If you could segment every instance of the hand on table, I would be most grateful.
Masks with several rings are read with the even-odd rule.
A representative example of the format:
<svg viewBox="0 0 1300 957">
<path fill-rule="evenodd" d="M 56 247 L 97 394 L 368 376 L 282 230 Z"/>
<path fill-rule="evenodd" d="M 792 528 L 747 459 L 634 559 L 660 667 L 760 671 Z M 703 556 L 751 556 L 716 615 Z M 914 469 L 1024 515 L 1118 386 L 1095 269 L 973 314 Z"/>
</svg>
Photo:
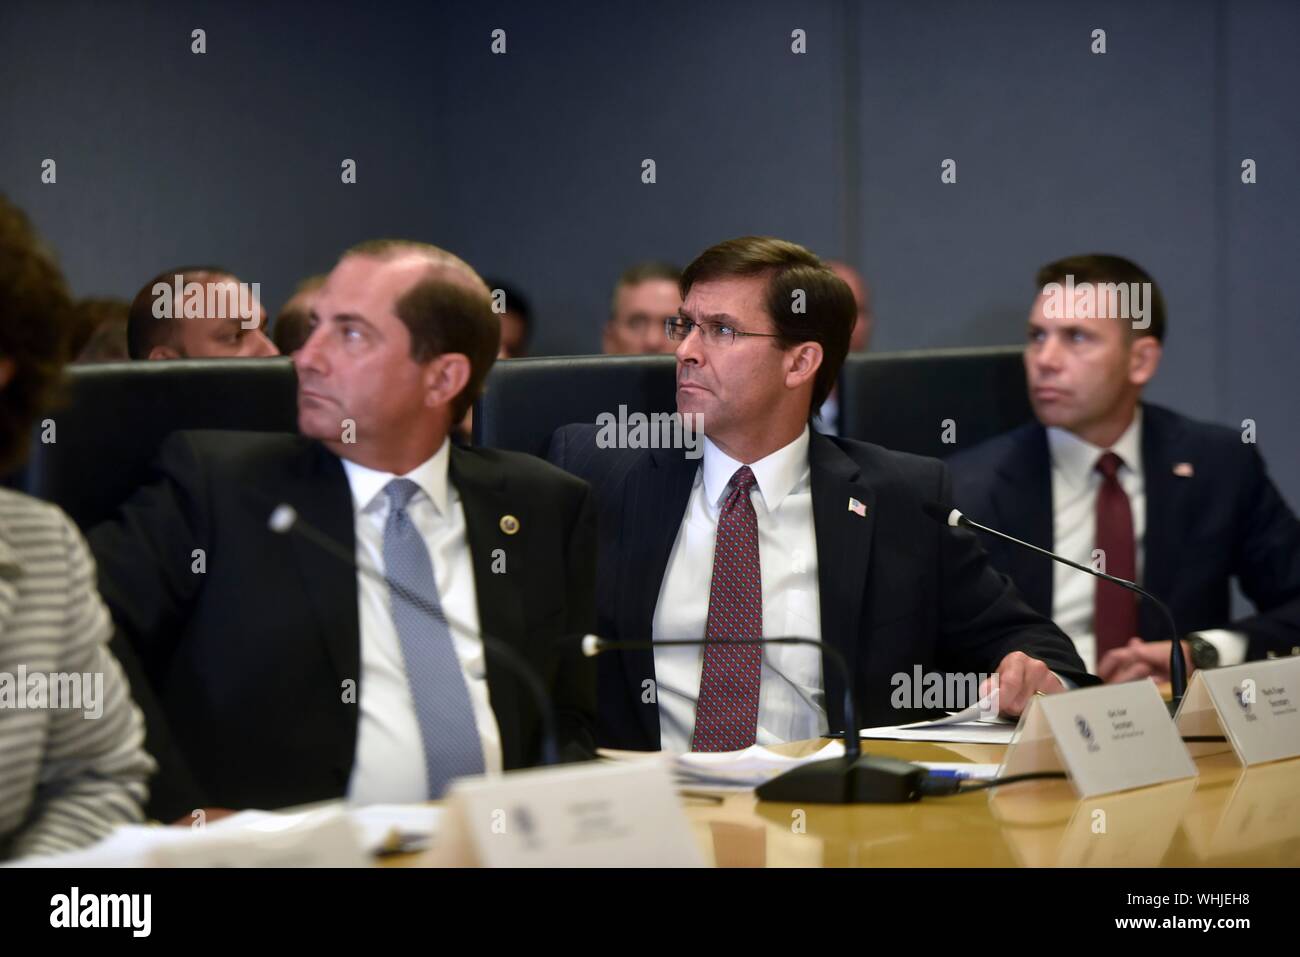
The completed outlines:
<svg viewBox="0 0 1300 957">
<path fill-rule="evenodd" d="M 1170 655 L 1171 645 L 1169 641 L 1146 642 L 1137 637 L 1132 637 L 1126 646 L 1112 649 L 1103 655 L 1098 665 L 1097 674 L 1106 683 L 1118 683 L 1136 680 L 1150 676 L 1158 682 L 1170 681 Z M 1187 643 L 1181 643 L 1189 677 L 1194 669 Z"/>
<path fill-rule="evenodd" d="M 999 714 L 1006 717 L 1018 718 L 1033 695 L 1038 692 L 1049 694 L 1062 692 L 1067 689 L 1043 661 L 1031 657 L 1022 652 L 1012 652 L 1001 661 L 997 670 L 999 705 Z M 987 682 L 980 689 L 981 699 L 988 691 Z"/>
</svg>

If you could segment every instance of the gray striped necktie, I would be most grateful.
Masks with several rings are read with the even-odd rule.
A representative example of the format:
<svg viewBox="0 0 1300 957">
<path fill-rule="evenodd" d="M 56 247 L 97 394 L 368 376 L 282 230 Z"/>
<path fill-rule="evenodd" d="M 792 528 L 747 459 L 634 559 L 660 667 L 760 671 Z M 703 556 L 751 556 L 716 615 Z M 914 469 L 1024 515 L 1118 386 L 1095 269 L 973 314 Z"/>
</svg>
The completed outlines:
<svg viewBox="0 0 1300 957">
<path fill-rule="evenodd" d="M 419 488 L 412 480 L 392 479 L 384 488 L 390 504 L 384 530 L 383 554 L 386 575 L 405 592 L 390 585 L 390 608 L 400 641 L 423 744 L 429 798 L 440 798 L 452 778 L 484 772 L 483 751 L 466 682 L 440 602 L 428 549 L 407 511 L 407 505 Z"/>
</svg>

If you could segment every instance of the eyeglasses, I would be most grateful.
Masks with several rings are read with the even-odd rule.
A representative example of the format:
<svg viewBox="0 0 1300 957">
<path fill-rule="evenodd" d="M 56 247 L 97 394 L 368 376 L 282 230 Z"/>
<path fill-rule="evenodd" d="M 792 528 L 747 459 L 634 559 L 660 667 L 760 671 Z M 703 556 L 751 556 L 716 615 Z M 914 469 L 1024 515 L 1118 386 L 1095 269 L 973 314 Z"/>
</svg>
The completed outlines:
<svg viewBox="0 0 1300 957">
<path fill-rule="evenodd" d="M 729 346 L 739 337 L 769 338 L 780 338 L 780 334 L 767 334 L 741 331 L 723 323 L 711 322 L 698 323 L 680 316 L 675 316 L 665 319 L 665 334 L 670 341 L 682 341 L 686 340 L 693 329 L 699 328 L 704 341 L 710 345 Z"/>
</svg>

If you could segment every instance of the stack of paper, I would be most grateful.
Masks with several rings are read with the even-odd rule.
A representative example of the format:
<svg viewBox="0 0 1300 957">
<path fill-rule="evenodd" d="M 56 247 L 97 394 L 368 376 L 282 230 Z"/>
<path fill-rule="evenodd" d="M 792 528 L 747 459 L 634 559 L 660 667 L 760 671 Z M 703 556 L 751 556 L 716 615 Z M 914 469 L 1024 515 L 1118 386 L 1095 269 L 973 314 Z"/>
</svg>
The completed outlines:
<svg viewBox="0 0 1300 957">
<path fill-rule="evenodd" d="M 814 753 L 797 757 L 779 754 L 765 747 L 755 746 L 739 751 L 710 753 L 696 752 L 676 756 L 675 768 L 679 785 L 716 790 L 749 790 L 792 768 L 810 762 L 842 757 L 845 749 L 840 741 L 833 741 Z M 958 762 L 913 762 L 918 766 L 938 774 L 966 779 L 988 779 L 996 776 L 999 765 Z"/>
<path fill-rule="evenodd" d="M 843 742 L 833 741 L 814 753 L 797 757 L 780 754 L 758 744 L 739 751 L 723 752 L 690 752 L 676 756 L 674 766 L 678 784 L 712 789 L 735 790 L 748 790 L 803 763 L 844 756 Z"/>
<path fill-rule="evenodd" d="M 966 709 L 932 721 L 861 730 L 861 738 L 876 739 L 1007 745 L 1011 742 L 1018 724 L 1007 719 L 989 716 L 997 711 L 986 699 Z"/>
<path fill-rule="evenodd" d="M 352 808 L 333 802 L 306 810 L 273 812 L 252 810 L 236 813 L 200 828 L 132 825 L 120 827 L 98 844 L 77 851 L 18 860 L 8 866 L 73 867 L 228 866 L 360 866 L 368 863 L 373 854 L 418 850 L 428 845 L 437 828 L 442 808 L 419 805 L 376 805 Z"/>
</svg>

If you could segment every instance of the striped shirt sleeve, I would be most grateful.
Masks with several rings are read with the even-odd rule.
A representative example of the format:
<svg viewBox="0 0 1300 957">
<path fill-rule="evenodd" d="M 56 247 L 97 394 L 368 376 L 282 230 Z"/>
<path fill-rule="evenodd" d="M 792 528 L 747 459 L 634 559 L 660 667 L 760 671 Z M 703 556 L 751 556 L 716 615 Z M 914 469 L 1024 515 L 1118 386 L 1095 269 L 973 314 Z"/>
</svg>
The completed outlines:
<svg viewBox="0 0 1300 957">
<path fill-rule="evenodd" d="M 52 515 L 50 549 L 40 554 L 64 559 L 60 562 L 44 561 L 24 563 L 28 576 L 39 583 L 43 574 L 55 573 L 43 587 L 58 586 L 64 598 L 52 608 L 62 613 L 29 620 L 28 650 L 34 639 L 57 643 L 48 658 L 57 662 L 57 670 L 62 674 L 90 676 L 84 687 L 97 693 L 80 708 L 49 708 L 35 789 L 26 818 L 13 839 L 11 853 L 16 856 L 62 851 L 95 843 L 120 824 L 140 821 L 154 762 L 143 748 L 143 723 L 119 664 L 107 648 L 112 630 L 110 617 L 96 589 L 94 562 L 78 530 L 61 511 L 30 503 Z"/>
</svg>

